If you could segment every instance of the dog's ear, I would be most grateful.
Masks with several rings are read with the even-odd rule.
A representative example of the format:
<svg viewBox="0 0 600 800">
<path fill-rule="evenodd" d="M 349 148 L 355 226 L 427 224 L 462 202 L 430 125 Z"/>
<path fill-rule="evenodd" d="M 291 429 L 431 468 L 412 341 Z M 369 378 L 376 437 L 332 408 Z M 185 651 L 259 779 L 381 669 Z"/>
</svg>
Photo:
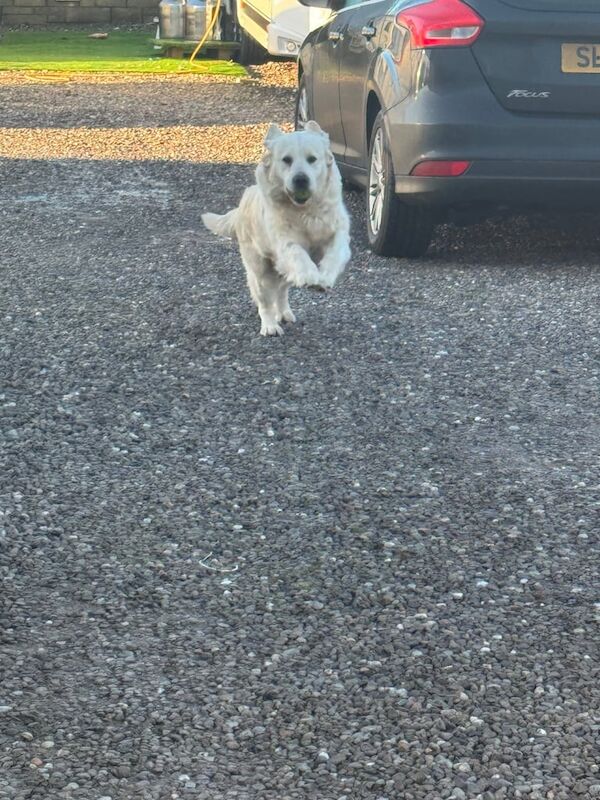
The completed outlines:
<svg viewBox="0 0 600 800">
<path fill-rule="evenodd" d="M 283 135 L 283 131 L 275 124 L 271 124 L 264 139 L 264 149 L 262 158 L 262 162 L 266 168 L 271 165 L 271 152 L 274 142 Z"/>
<path fill-rule="evenodd" d="M 333 155 L 329 146 L 330 144 L 330 136 L 324 131 L 322 129 L 316 121 L 311 120 L 306 123 L 304 127 L 304 130 L 320 136 L 325 141 L 327 146 L 326 155 L 326 162 L 329 167 L 333 162 Z"/>
<path fill-rule="evenodd" d="M 275 124 L 270 124 L 270 125 L 265 137 L 264 142 L 265 147 L 269 148 L 273 143 L 276 139 L 283 135 L 283 131 Z"/>
<path fill-rule="evenodd" d="M 316 121 L 311 120 L 305 123 L 304 130 L 321 136 L 325 138 L 329 143 L 329 135 L 324 131 L 322 129 Z"/>
</svg>

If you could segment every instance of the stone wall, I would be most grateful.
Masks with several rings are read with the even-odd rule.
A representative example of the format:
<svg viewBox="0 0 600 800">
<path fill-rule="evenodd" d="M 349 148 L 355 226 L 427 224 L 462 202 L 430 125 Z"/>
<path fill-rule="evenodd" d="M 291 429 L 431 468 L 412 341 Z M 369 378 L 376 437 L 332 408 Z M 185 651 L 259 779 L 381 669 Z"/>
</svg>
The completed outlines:
<svg viewBox="0 0 600 800">
<path fill-rule="evenodd" d="M 117 25 L 125 23 L 138 23 L 150 21 L 158 14 L 158 0 L 0 0 L 0 24 L 8 26 L 22 25 L 41 26 L 60 23 L 70 23 L 77 24 L 96 23 L 100 25 Z"/>
</svg>

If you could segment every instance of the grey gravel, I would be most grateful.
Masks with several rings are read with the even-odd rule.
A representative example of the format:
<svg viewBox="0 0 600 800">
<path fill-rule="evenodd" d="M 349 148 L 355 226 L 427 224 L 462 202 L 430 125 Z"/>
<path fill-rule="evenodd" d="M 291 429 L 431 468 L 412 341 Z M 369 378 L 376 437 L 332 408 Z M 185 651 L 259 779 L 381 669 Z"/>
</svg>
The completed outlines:
<svg viewBox="0 0 600 800">
<path fill-rule="evenodd" d="M 198 225 L 201 210 L 228 208 L 251 178 L 251 167 L 204 164 L 0 161 L 1 300 L 0 479 L 0 706 L 0 797 L 12 800 L 300 800 L 502 800 L 568 800 L 600 796 L 599 544 L 600 468 L 598 309 L 600 286 L 598 218 L 563 225 L 543 218 L 442 230 L 428 259 L 403 263 L 374 257 L 364 245 L 361 195 L 347 195 L 355 226 L 355 255 L 345 281 L 331 294 L 293 293 L 299 323 L 278 340 L 260 339 L 234 245 L 218 242 Z M 47 124 L 80 124 L 97 107 L 99 124 L 176 118 L 181 95 L 173 95 L 172 108 L 149 104 L 147 90 L 113 87 L 114 103 L 90 87 L 84 109 L 53 89 Z M 39 125 L 41 94 L 13 87 L 2 125 Z M 255 95 L 244 86 L 227 90 L 240 120 L 259 116 Z M 290 92 L 262 108 L 266 118 L 290 115 Z M 203 92 L 188 99 L 201 125 Z"/>
<path fill-rule="evenodd" d="M 28 85 L 0 85 L 1 127 L 15 127 L 70 128 L 76 126 L 111 128 L 136 126 L 211 125 L 223 125 L 242 122 L 248 124 L 272 121 L 279 123 L 289 121 L 292 91 L 286 88 L 265 86 L 248 83 L 237 84 L 219 83 L 175 83 L 167 81 L 142 81 L 129 79 L 120 83 L 32 83 Z"/>
</svg>

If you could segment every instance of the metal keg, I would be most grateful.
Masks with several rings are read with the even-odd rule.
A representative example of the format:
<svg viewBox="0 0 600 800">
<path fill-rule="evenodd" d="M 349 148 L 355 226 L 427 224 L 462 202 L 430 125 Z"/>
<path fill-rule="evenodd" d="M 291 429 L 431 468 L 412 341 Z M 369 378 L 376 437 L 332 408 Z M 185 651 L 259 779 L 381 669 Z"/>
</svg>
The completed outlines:
<svg viewBox="0 0 600 800">
<path fill-rule="evenodd" d="M 160 37 L 163 39 L 183 39 L 185 34 L 185 4 L 184 0 L 159 0 Z"/>
<path fill-rule="evenodd" d="M 205 34 L 206 28 L 209 23 L 207 4 L 206 0 L 186 0 L 185 9 L 185 39 L 198 42 Z"/>
</svg>

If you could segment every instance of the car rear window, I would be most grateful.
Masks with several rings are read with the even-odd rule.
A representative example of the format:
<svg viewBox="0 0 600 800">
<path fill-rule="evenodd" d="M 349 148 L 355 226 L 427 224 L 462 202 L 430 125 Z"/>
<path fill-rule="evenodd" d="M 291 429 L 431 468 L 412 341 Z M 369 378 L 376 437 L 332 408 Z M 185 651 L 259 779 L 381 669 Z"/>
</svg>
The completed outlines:
<svg viewBox="0 0 600 800">
<path fill-rule="evenodd" d="M 600 13 L 600 0 L 500 0 L 506 5 L 522 9 L 538 11 L 589 12 L 596 12 Z"/>
</svg>

